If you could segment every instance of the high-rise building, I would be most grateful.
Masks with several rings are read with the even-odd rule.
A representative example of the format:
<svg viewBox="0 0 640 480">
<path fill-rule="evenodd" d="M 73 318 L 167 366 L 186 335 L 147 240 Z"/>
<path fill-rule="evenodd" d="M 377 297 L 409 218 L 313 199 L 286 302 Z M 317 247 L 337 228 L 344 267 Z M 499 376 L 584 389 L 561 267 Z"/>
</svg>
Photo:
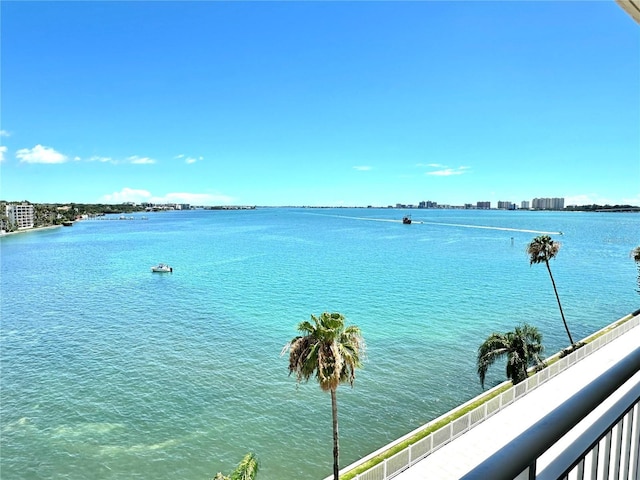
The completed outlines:
<svg viewBox="0 0 640 480">
<path fill-rule="evenodd" d="M 552 201 L 552 208 L 555 210 L 560 210 L 564 209 L 564 198 L 553 198 Z"/>
<path fill-rule="evenodd" d="M 528 201 L 523 201 L 522 200 L 520 209 L 526 210 L 530 209 L 530 202 Z"/>
<path fill-rule="evenodd" d="M 532 202 L 532 208 L 540 210 L 564 210 L 564 198 L 559 198 L 555 197 L 553 198 L 534 198 Z"/>
<path fill-rule="evenodd" d="M 516 206 L 514 203 L 507 201 L 498 201 L 498 209 L 513 210 L 517 209 L 516 208 Z"/>
<path fill-rule="evenodd" d="M 20 204 L 7 204 L 5 212 L 9 222 L 15 225 L 18 229 L 33 228 L 34 224 L 34 208 L 32 204 L 24 203 Z"/>
<path fill-rule="evenodd" d="M 482 202 L 477 202 L 476 207 L 478 209 L 490 209 L 491 207 L 491 202 L 490 202 L 480 201 Z"/>
</svg>

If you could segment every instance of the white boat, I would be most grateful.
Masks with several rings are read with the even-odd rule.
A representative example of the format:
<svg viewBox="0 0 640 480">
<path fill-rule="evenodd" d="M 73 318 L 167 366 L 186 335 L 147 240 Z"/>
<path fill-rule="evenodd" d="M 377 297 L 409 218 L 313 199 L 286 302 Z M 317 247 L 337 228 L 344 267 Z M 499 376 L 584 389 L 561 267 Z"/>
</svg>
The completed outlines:
<svg viewBox="0 0 640 480">
<path fill-rule="evenodd" d="M 165 273 L 170 273 L 174 270 L 171 266 L 161 263 L 157 265 L 150 268 L 152 272 Z"/>
</svg>

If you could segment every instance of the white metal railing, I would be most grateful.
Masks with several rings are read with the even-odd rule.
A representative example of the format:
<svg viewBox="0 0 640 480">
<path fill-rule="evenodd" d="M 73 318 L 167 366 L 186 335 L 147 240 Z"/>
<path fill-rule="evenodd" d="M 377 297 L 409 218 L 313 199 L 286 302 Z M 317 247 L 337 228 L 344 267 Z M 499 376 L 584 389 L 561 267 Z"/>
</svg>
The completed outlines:
<svg viewBox="0 0 640 480">
<path fill-rule="evenodd" d="M 431 433 L 420 440 L 362 473 L 355 475 L 355 480 L 386 480 L 390 479 L 464 433 L 474 426 L 490 417 L 521 397 L 572 365 L 633 328 L 640 325 L 640 311 L 636 311 L 632 318 L 616 327 L 606 327 L 592 336 L 602 333 L 599 337 L 533 375 L 526 380 L 500 394 L 460 417 L 454 421 Z M 477 400 L 477 397 L 401 438 L 341 470 L 341 474 L 344 474 L 405 440 L 414 436 L 440 420 L 447 417 Z M 494 388 L 493 390 L 501 388 L 503 384 Z M 331 480 L 331 476 L 324 480 Z"/>
<path fill-rule="evenodd" d="M 583 480 L 610 479 L 635 480 L 639 478 L 640 468 L 639 449 L 640 430 L 640 386 L 636 386 L 635 390 L 631 390 L 627 395 L 622 398 L 588 430 L 579 437 L 564 454 L 557 457 L 555 461 L 540 472 L 535 472 L 535 464 L 528 468 L 534 470 L 532 474 L 539 480 L 570 479 Z"/>
</svg>

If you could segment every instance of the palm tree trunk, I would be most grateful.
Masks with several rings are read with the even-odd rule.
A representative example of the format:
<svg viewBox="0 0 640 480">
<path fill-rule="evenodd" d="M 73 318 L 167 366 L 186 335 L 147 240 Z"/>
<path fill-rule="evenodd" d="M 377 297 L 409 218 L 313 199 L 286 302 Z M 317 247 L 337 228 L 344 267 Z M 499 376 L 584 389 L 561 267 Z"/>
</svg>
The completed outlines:
<svg viewBox="0 0 640 480">
<path fill-rule="evenodd" d="M 334 480 L 339 480 L 339 452 L 338 429 L 338 414 L 337 407 L 336 390 L 331 388 L 332 415 L 333 427 L 333 455 L 334 459 L 333 470 L 333 476 Z"/>
<path fill-rule="evenodd" d="M 550 267 L 549 262 L 545 261 L 552 283 L 555 294 L 563 322 L 571 345 L 575 345 L 574 344 L 572 337 L 567 324 L 565 318 L 559 297 L 556 286 Z"/>
</svg>

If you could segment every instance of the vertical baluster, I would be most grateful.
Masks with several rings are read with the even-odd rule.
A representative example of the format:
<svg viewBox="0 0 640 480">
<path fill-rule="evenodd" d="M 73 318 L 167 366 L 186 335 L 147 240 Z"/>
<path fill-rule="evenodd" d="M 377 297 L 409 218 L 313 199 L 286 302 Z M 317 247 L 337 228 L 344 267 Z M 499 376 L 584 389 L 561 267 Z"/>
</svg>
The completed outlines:
<svg viewBox="0 0 640 480">
<path fill-rule="evenodd" d="M 636 404 L 633 410 L 635 418 L 633 429 L 634 435 L 633 433 L 632 445 L 630 445 L 631 452 L 634 452 L 635 459 L 633 464 L 630 469 L 630 475 L 627 477 L 630 479 L 637 479 L 640 472 L 640 407 L 640 403 L 636 403 Z"/>
<path fill-rule="evenodd" d="M 630 467 L 630 459 L 632 448 L 632 437 L 631 437 L 633 425 L 634 413 L 634 407 L 624 416 L 624 423 L 626 426 L 626 434 L 623 442 L 622 443 L 624 446 L 624 458 L 622 459 L 621 472 L 621 478 L 625 479 L 628 478 L 629 471 Z"/>
<path fill-rule="evenodd" d="M 611 453 L 612 433 L 611 429 L 606 435 L 604 441 L 603 462 L 603 479 L 609 479 L 609 470 L 611 459 Z"/>
<path fill-rule="evenodd" d="M 590 477 L 588 477 L 592 480 L 596 480 L 597 478 L 598 459 L 599 455 L 599 443 L 597 443 L 591 452 L 592 459 Z"/>
<path fill-rule="evenodd" d="M 613 464 L 613 472 L 612 479 L 618 479 L 619 477 L 621 459 L 622 451 L 622 441 L 624 421 L 624 417 L 615 425 L 614 429 L 616 433 L 616 443 L 615 454 Z"/>
<path fill-rule="evenodd" d="M 576 480 L 584 480 L 584 476 L 585 458 L 583 457 L 576 467 Z"/>
</svg>

